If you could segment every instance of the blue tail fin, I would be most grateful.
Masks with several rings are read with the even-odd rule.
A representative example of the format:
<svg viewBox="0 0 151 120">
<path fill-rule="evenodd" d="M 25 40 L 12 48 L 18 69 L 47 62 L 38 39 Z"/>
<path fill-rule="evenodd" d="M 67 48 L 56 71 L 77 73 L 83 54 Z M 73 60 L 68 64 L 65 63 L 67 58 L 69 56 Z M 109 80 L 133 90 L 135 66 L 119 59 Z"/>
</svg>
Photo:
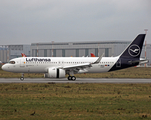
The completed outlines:
<svg viewBox="0 0 151 120">
<path fill-rule="evenodd" d="M 144 43 L 145 35 L 147 34 L 139 34 L 128 46 L 121 54 L 118 59 L 117 61 L 109 71 L 112 71 L 126 68 L 134 66 L 137 66 L 139 64 L 140 58 L 141 53 L 143 44 Z"/>
<path fill-rule="evenodd" d="M 126 51 L 122 51 L 124 52 L 119 56 L 122 58 L 127 58 L 131 59 L 132 58 L 133 59 L 134 58 L 138 59 L 136 58 L 140 58 L 141 53 L 143 44 L 145 37 L 146 34 L 139 34 L 129 45 L 125 50 Z"/>
</svg>

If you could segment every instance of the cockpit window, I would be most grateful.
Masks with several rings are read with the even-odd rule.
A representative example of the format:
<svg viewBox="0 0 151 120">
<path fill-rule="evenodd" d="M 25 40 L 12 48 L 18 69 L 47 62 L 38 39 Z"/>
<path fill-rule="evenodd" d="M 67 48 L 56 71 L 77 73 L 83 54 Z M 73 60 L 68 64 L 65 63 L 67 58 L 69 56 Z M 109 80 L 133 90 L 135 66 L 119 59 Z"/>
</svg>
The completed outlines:
<svg viewBox="0 0 151 120">
<path fill-rule="evenodd" d="M 15 61 L 9 61 L 10 64 L 15 64 Z"/>
</svg>

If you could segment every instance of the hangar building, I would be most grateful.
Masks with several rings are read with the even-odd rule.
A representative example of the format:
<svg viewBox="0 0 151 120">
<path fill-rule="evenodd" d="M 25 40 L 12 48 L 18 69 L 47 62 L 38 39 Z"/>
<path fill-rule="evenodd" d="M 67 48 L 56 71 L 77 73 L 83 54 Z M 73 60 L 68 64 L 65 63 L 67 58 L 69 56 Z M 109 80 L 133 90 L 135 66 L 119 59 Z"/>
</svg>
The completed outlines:
<svg viewBox="0 0 151 120">
<path fill-rule="evenodd" d="M 130 41 L 121 41 L 123 42 L 117 41 L 110 41 L 98 42 L 99 41 L 95 42 L 60 42 L 54 43 L 56 42 L 48 43 L 32 43 L 31 46 L 31 56 L 36 57 L 36 56 L 43 57 L 76 57 L 80 57 L 84 56 L 85 57 L 89 56 L 90 58 L 90 54 L 93 53 L 96 57 L 101 56 L 104 52 L 104 56 L 106 57 L 110 57 L 113 56 L 113 57 L 118 55 L 129 45 Z M 150 61 L 149 65 L 151 64 L 151 46 L 149 43 L 146 48 L 147 50 L 147 59 L 149 59 Z M 145 46 L 143 46 L 143 48 L 141 56 L 143 58 L 145 58 Z"/>
<path fill-rule="evenodd" d="M 96 56 L 98 56 L 102 55 L 103 52 L 105 57 L 114 56 L 118 55 L 130 42 L 124 41 L 126 42 L 117 42 L 113 41 L 115 42 L 77 42 L 61 43 L 62 42 L 54 43 L 32 43 L 31 46 L 31 56 L 52 57 L 50 56 L 57 57 L 68 57 L 72 56 L 75 57 L 90 56 L 90 53 L 92 53 Z"/>
<path fill-rule="evenodd" d="M 9 61 L 9 60 L 14 58 L 21 57 L 21 53 L 25 53 L 27 57 L 28 56 L 29 58 L 30 54 L 30 45 L 0 45 L 0 61 L 1 61 L 5 63 Z"/>
<path fill-rule="evenodd" d="M 101 42 L 95 41 L 97 42 L 66 42 L 40 43 L 33 43 L 30 45 L 0 45 L 0 61 L 4 62 L 8 62 L 10 59 L 14 58 L 21 57 L 21 53 L 25 53 L 27 57 L 31 56 L 36 57 L 36 56 L 43 57 L 72 57 L 70 56 L 76 57 L 80 57 L 84 56 L 85 57 L 89 56 L 90 58 L 90 53 L 92 53 L 96 56 L 99 56 L 103 54 L 104 52 L 104 56 L 107 57 L 116 56 L 120 54 L 128 45 L 131 42 L 129 41 L 121 41 L 123 42 L 117 41 L 107 41 Z M 146 50 L 147 52 L 146 56 L 149 61 L 148 65 L 151 65 L 151 44 L 147 44 Z M 141 57 L 145 58 L 145 46 L 143 46 Z"/>
</svg>

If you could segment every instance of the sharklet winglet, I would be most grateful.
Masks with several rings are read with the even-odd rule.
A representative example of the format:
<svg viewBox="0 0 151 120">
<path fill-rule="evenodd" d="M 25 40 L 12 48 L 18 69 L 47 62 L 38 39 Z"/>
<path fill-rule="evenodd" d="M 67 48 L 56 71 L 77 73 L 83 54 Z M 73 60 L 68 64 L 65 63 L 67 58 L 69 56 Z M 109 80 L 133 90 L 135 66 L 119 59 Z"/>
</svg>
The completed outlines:
<svg viewBox="0 0 151 120">
<path fill-rule="evenodd" d="M 104 52 L 96 61 L 91 64 L 98 64 L 101 60 L 104 55 Z"/>
</svg>

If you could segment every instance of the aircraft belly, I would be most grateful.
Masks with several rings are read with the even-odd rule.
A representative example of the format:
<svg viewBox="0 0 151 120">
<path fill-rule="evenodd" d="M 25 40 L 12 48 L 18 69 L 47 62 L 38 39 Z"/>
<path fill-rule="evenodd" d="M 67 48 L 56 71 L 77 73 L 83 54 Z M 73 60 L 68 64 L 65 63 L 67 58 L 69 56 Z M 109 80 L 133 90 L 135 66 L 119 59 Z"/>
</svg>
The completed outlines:
<svg viewBox="0 0 151 120">
<path fill-rule="evenodd" d="M 25 65 L 27 66 L 22 67 L 24 66 L 20 66 L 19 69 L 14 70 L 14 72 L 27 73 L 45 73 L 45 66 L 39 66 L 29 65 Z"/>
<path fill-rule="evenodd" d="M 45 73 L 45 67 L 39 66 L 35 66 L 33 67 L 28 67 L 28 72 L 33 73 Z"/>
</svg>

